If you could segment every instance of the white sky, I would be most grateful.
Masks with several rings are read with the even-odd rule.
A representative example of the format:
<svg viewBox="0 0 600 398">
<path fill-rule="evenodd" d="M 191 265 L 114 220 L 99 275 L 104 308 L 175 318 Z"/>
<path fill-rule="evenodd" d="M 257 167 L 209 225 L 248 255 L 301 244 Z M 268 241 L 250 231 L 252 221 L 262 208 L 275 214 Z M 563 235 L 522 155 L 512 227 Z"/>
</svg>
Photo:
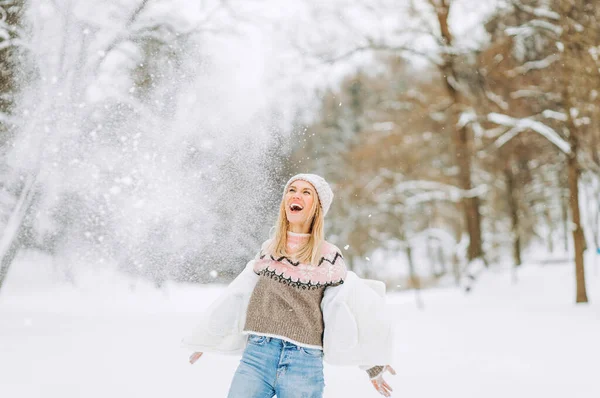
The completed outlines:
<svg viewBox="0 0 600 398">
<path fill-rule="evenodd" d="M 358 65 L 370 62 L 372 58 L 370 54 L 360 54 L 333 65 L 315 62 L 314 58 L 308 60 L 301 54 L 334 51 L 364 43 L 364 36 L 387 39 L 392 36 L 392 42 L 419 46 L 419 50 L 435 51 L 435 46 L 430 40 L 409 35 L 397 36 L 398 30 L 404 31 L 411 26 L 417 29 L 424 29 L 423 22 L 409 15 L 407 10 L 412 0 L 376 0 L 361 2 L 342 0 L 332 0 L 326 3 L 311 0 L 291 1 L 256 1 L 247 3 L 247 15 L 260 18 L 259 22 L 242 25 L 243 35 L 220 39 L 215 43 L 213 55 L 217 58 L 221 66 L 221 75 L 215 78 L 223 81 L 230 91 L 232 106 L 240 112 L 255 112 L 274 105 L 289 110 L 302 101 L 309 100 L 315 87 L 334 84 Z M 458 47 L 479 47 L 486 38 L 481 21 L 495 8 L 500 0 L 455 0 L 450 11 L 451 27 Z M 425 21 L 435 27 L 436 22 L 428 2 L 424 0 L 413 0 L 416 7 L 425 15 Z M 380 7 L 377 12 L 372 9 L 376 7 Z"/>
</svg>

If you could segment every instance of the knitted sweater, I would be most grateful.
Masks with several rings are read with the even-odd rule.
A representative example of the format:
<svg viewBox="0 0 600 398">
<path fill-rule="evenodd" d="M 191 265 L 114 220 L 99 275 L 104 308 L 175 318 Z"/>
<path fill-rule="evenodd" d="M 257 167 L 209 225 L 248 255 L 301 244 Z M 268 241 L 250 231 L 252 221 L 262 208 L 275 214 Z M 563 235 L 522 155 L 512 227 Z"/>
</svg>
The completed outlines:
<svg viewBox="0 0 600 398">
<path fill-rule="evenodd" d="M 279 338 L 303 347 L 322 349 L 324 325 L 321 304 L 325 288 L 342 284 L 346 276 L 347 269 L 340 251 L 337 247 L 326 242 L 322 245 L 319 265 L 305 264 L 286 257 L 276 258 L 267 252 L 268 240 L 260 251 L 254 264 L 254 272 L 260 276 L 252 293 L 248 306 L 244 333 L 249 333 Z M 310 234 L 287 233 L 287 251 L 292 257 L 294 252 L 308 241 Z M 371 378 L 382 370 L 378 367 L 367 370 Z"/>
</svg>

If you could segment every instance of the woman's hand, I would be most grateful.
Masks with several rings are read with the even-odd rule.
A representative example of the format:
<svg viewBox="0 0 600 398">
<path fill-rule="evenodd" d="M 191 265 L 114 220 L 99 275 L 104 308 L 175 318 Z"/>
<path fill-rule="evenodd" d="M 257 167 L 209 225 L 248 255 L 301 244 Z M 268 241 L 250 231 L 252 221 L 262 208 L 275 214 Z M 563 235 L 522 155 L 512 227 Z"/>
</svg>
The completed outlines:
<svg viewBox="0 0 600 398">
<path fill-rule="evenodd" d="M 392 375 L 396 374 L 395 370 L 390 366 L 386 365 L 382 371 L 374 378 L 370 380 L 374 388 L 381 394 L 386 397 L 390 397 L 392 389 L 389 385 L 383 378 L 384 372 L 389 371 Z"/>
<path fill-rule="evenodd" d="M 190 364 L 194 364 L 203 354 L 203 352 L 193 352 L 189 358 L 189 360 Z"/>
</svg>

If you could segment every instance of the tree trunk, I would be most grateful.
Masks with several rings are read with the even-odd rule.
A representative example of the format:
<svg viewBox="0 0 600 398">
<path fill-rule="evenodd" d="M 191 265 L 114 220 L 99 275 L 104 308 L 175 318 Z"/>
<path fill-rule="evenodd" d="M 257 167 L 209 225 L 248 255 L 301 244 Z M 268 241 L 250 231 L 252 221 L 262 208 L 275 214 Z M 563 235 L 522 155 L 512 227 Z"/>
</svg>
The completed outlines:
<svg viewBox="0 0 600 398">
<path fill-rule="evenodd" d="M 439 267 L 440 276 L 446 275 L 447 273 L 447 267 L 446 260 L 444 254 L 444 252 L 442 247 L 442 243 L 441 240 L 438 244 L 437 251 L 437 261 L 439 265 L 440 269 Z"/>
<path fill-rule="evenodd" d="M 3 285 L 10 266 L 17 254 L 21 245 L 20 235 L 23 230 L 26 216 L 33 201 L 35 182 L 36 178 L 31 174 L 27 179 L 15 206 L 3 231 L 0 240 L 0 292 Z"/>
<path fill-rule="evenodd" d="M 463 197 L 462 204 L 466 227 L 470 239 L 467 256 L 469 261 L 483 257 L 481 225 L 481 216 L 479 210 L 479 197 Z M 460 188 L 465 191 L 472 189 L 471 157 L 471 145 L 470 136 L 467 126 L 455 127 L 453 139 L 455 147 L 455 155 L 459 170 L 458 181 Z M 454 68 L 455 56 L 450 51 L 440 69 L 444 78 L 445 85 L 455 107 L 455 121 L 458 122 L 462 106 L 466 100 L 453 83 L 458 82 Z M 434 4 L 442 38 L 448 47 L 453 46 L 453 38 L 449 29 L 448 18 L 450 10 L 450 2 L 443 0 Z M 454 126 L 459 125 L 455 122 Z"/>
<path fill-rule="evenodd" d="M 581 224 L 579 204 L 578 182 L 579 176 L 579 170 L 575 156 L 570 156 L 568 160 L 568 169 L 570 197 L 569 200 L 572 218 L 572 228 L 575 256 L 576 286 L 576 303 L 588 303 L 586 290 L 584 262 L 584 247 L 585 247 L 583 230 Z"/>
<path fill-rule="evenodd" d="M 429 264 L 430 266 L 430 273 L 431 277 L 435 278 L 437 273 L 437 269 L 436 254 L 434 246 L 432 245 L 432 241 L 431 237 L 427 237 L 426 239 L 426 243 L 427 251 L 426 249 Z"/>
<path fill-rule="evenodd" d="M 412 252 L 412 248 L 410 244 L 408 244 L 406 249 L 406 253 L 409 266 L 410 279 L 412 287 L 415 292 L 415 297 L 417 306 L 420 310 L 424 307 L 422 299 L 420 293 L 420 281 L 418 276 L 417 276 L 414 264 Z"/>
<path fill-rule="evenodd" d="M 562 61 L 561 81 L 562 103 L 567 118 L 566 125 L 571 152 L 567 154 L 567 169 L 569 193 L 569 205 L 571 212 L 571 226 L 573 241 L 575 262 L 576 296 L 576 303 L 588 303 L 585 280 L 584 253 L 586 244 L 581 221 L 579 202 L 579 178 L 581 173 L 579 159 L 581 130 L 576 124 L 574 110 L 578 110 L 578 99 L 585 98 L 586 93 L 576 90 L 582 87 L 572 83 L 587 72 L 581 68 L 581 58 L 587 55 L 585 29 L 586 25 L 593 25 L 586 16 L 587 0 L 561 0 L 559 4 L 561 13 L 561 27 L 563 31 L 561 36 L 564 46 Z"/>
<path fill-rule="evenodd" d="M 565 253 L 569 253 L 569 229 L 568 224 L 569 226 L 568 199 L 565 195 L 562 183 L 562 179 L 561 178 L 560 199 L 561 210 L 563 233 L 563 246 Z M 568 186 L 568 180 L 567 182 L 567 188 Z"/>
<path fill-rule="evenodd" d="M 11 245 L 5 254 L 2 258 L 0 262 L 0 292 L 1 292 L 9 270 L 10 266 L 14 260 L 19 251 L 21 247 L 21 241 L 16 237 L 11 243 Z"/>
<path fill-rule="evenodd" d="M 478 197 L 463 197 L 462 204 L 464 213 L 465 223 L 470 239 L 467 255 L 469 261 L 482 257 L 483 253 L 480 223 L 479 202 Z M 466 192 L 472 189 L 471 162 L 471 155 L 469 147 L 469 142 L 470 138 L 466 126 L 455 130 L 454 140 L 457 163 L 459 167 L 459 185 L 462 190 Z"/>
<path fill-rule="evenodd" d="M 515 182 L 511 167 L 510 159 L 505 166 L 505 172 L 507 191 L 507 197 L 511 219 L 511 226 L 513 249 L 513 257 L 516 268 L 522 264 L 521 257 L 521 242 L 519 229 L 518 209 L 515 190 Z"/>
<path fill-rule="evenodd" d="M 545 206 L 544 211 L 544 218 L 545 218 L 548 229 L 547 235 L 546 236 L 547 246 L 548 250 L 551 254 L 554 253 L 553 230 L 553 225 L 552 220 L 548 206 Z"/>
</svg>

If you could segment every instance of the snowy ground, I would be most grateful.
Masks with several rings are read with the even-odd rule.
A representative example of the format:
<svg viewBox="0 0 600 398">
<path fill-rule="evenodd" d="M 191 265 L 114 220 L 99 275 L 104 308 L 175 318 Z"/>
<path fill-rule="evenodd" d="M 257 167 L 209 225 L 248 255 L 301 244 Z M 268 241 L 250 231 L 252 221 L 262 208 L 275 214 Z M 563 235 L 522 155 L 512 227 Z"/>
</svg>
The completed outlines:
<svg viewBox="0 0 600 398">
<path fill-rule="evenodd" d="M 164 292 L 139 282 L 134 294 L 125 281 L 95 274 L 79 279 L 77 289 L 59 283 L 48 288 L 46 263 L 31 260 L 12 272 L 0 297 L 0 395 L 7 398 L 64 397 L 225 397 L 229 383 L 237 364 L 238 358 L 207 355 L 192 367 L 187 362 L 188 353 L 179 349 L 179 340 L 195 323 L 194 313 L 206 306 L 221 290 L 221 286 L 203 287 L 168 285 Z M 600 271 L 588 266 L 588 291 L 592 305 L 574 305 L 572 266 L 565 264 L 527 265 L 518 273 L 519 284 L 513 284 L 509 272 L 495 272 L 484 275 L 470 295 L 451 289 L 424 292 L 425 310 L 417 310 L 412 292 L 389 295 L 389 302 L 398 320 L 395 367 L 399 374 L 391 379 L 395 397 L 429 397 L 492 398 L 496 397 L 595 398 L 600 397 Z M 358 369 L 326 366 L 326 397 L 377 397 L 365 375 Z"/>
</svg>

